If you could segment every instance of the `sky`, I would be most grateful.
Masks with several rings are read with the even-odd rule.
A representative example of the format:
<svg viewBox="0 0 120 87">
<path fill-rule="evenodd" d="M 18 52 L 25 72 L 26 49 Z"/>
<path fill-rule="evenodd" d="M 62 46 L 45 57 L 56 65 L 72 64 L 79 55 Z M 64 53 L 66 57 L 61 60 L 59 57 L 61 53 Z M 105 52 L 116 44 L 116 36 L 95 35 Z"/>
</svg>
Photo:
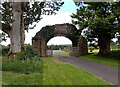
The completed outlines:
<svg viewBox="0 0 120 87">
<path fill-rule="evenodd" d="M 73 14 L 71 13 L 76 13 L 77 6 L 76 8 L 76 6 L 72 0 L 65 0 L 65 2 L 63 6 L 61 8 L 57 13 L 56 15 L 47 16 L 43 15 L 42 14 L 43 19 L 39 21 L 41 22 L 37 23 L 35 28 L 31 30 L 30 29 L 27 33 L 25 30 L 25 38 L 26 36 L 25 40 L 25 44 L 31 44 L 32 46 L 32 39 L 31 41 L 32 37 L 34 37 L 37 32 L 40 31 L 41 28 L 47 25 L 61 24 L 66 23 L 71 23 L 72 18 L 69 16 Z M 72 44 L 71 40 L 68 39 L 68 38 L 57 36 L 59 37 L 55 37 L 49 40 L 47 44 L 48 45 L 55 44 L 53 45 L 57 45 L 61 44 L 59 45 L 64 44 Z M 5 42 L 3 40 L 2 45 L 6 45 L 10 44 L 10 39 L 6 39 L 8 40 Z M 113 41 L 117 41 L 117 39 L 113 39 Z M 0 32 L 1 34 L 1 30 Z"/>
<path fill-rule="evenodd" d="M 76 8 L 76 6 L 72 0 L 69 0 L 69 2 L 67 1 L 65 1 L 64 5 L 63 5 L 59 11 L 58 11 L 56 15 L 46 16 L 47 15 L 42 15 L 43 19 L 41 20 L 39 20 L 41 21 L 37 23 L 35 28 L 31 30 L 30 29 L 27 33 L 25 30 L 25 44 L 32 44 L 32 39 L 31 41 L 32 37 L 34 37 L 37 32 L 40 31 L 41 28 L 47 25 L 61 24 L 66 23 L 71 23 L 71 19 L 72 20 L 70 16 L 71 15 L 73 14 L 71 13 L 76 13 L 77 6 Z M 55 37 L 49 40 L 47 44 L 49 45 L 54 44 L 54 45 L 58 45 L 61 44 L 59 45 L 64 44 L 72 44 L 72 43 L 68 38 L 57 36 L 59 37 Z M 10 44 L 10 39 L 6 39 L 8 40 L 6 42 L 2 42 L 3 45 L 7 45 Z"/>
</svg>

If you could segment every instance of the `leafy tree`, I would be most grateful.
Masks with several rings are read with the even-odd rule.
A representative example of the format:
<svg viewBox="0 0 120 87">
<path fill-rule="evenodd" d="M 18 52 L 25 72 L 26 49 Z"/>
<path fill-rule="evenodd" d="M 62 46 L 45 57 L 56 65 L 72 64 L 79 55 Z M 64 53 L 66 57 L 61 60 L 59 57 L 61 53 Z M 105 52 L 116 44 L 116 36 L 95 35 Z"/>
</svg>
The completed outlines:
<svg viewBox="0 0 120 87">
<path fill-rule="evenodd" d="M 120 36 L 118 32 L 117 32 L 115 36 L 118 40 L 117 43 L 117 45 L 120 45 Z"/>
<path fill-rule="evenodd" d="M 78 10 L 77 8 L 77 13 L 72 15 L 71 17 L 74 19 L 78 19 L 77 20 L 73 20 L 73 24 L 78 25 L 79 27 L 79 32 L 81 33 L 83 29 L 87 28 L 85 29 L 88 29 L 84 32 L 88 41 L 92 41 L 96 38 L 98 39 L 98 43 L 100 50 L 99 49 L 99 54 L 105 54 L 110 53 L 110 42 L 112 38 L 114 38 L 116 32 L 120 32 L 120 10 L 119 5 L 120 7 L 120 2 L 76 2 L 76 4 L 79 8 Z"/>
<path fill-rule="evenodd" d="M 11 41 L 10 50 L 9 54 L 13 53 L 22 52 L 20 51 L 24 50 L 24 45 L 25 35 L 24 30 L 33 29 L 35 26 L 31 28 L 29 26 L 30 24 L 34 24 L 34 22 L 38 22 L 42 19 L 41 16 L 42 14 L 46 15 L 50 15 L 55 14 L 55 12 L 59 10 L 60 8 L 64 3 L 65 2 L 62 2 L 58 0 L 59 1 L 53 2 L 54 1 L 46 2 L 32 2 L 34 3 L 26 2 L 6 2 L 2 3 L 1 7 L 2 19 L 1 24 L 2 22 L 2 31 L 6 33 L 7 33 L 10 38 Z"/>
</svg>

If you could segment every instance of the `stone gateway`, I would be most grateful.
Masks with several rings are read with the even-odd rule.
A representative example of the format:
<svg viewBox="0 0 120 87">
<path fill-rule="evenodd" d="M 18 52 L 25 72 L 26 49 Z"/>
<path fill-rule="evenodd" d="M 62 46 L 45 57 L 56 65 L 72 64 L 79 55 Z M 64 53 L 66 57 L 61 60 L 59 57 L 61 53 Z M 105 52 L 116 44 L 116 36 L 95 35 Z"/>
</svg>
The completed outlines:
<svg viewBox="0 0 120 87">
<path fill-rule="evenodd" d="M 47 48 L 46 50 L 47 42 L 52 38 L 58 36 L 63 36 L 69 38 L 72 42 L 72 46 L 74 47 L 78 47 L 78 48 L 78 54 L 80 54 L 84 55 L 88 53 L 87 46 L 87 44 L 86 43 L 84 40 L 83 42 L 85 42 L 85 43 L 84 45 L 83 43 L 81 44 L 80 41 L 78 39 L 78 31 L 76 27 L 74 25 L 70 24 L 55 24 L 57 25 L 50 26 L 46 26 L 44 27 L 38 32 L 36 34 L 32 39 L 32 45 L 34 49 L 36 49 L 40 52 L 40 56 L 42 57 L 46 57 L 46 52 Z M 84 50 L 85 52 L 83 53 L 79 53 L 80 52 L 82 51 L 79 51 L 83 49 L 83 47 L 79 44 L 86 46 Z M 79 46 L 81 47 L 80 49 Z"/>
</svg>

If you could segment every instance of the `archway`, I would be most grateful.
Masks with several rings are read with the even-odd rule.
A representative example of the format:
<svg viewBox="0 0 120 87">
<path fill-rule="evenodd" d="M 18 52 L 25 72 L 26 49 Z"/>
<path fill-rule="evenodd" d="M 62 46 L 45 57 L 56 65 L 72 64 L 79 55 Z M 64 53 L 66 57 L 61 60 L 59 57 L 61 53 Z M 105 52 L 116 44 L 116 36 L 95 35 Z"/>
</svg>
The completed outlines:
<svg viewBox="0 0 120 87">
<path fill-rule="evenodd" d="M 46 52 L 47 56 L 53 56 L 57 53 L 55 52 L 61 52 L 59 53 L 64 52 L 67 54 L 70 54 L 70 50 L 72 47 L 72 41 L 70 39 L 63 36 L 57 36 L 52 38 L 48 41 L 47 45 L 47 49 Z"/>
<path fill-rule="evenodd" d="M 52 38 L 48 41 L 47 46 L 52 45 L 72 45 L 72 41 L 70 39 L 63 36 L 57 36 Z"/>
<path fill-rule="evenodd" d="M 58 36 L 63 36 L 68 38 L 72 41 L 72 45 L 73 47 L 77 47 L 78 45 L 78 31 L 76 27 L 74 25 L 70 24 L 55 24 L 57 25 L 43 27 L 40 31 L 36 33 L 36 35 L 32 38 L 32 42 L 33 48 L 38 50 L 39 51 L 41 56 L 44 57 L 46 56 L 46 46 L 48 41 L 52 38 Z"/>
</svg>

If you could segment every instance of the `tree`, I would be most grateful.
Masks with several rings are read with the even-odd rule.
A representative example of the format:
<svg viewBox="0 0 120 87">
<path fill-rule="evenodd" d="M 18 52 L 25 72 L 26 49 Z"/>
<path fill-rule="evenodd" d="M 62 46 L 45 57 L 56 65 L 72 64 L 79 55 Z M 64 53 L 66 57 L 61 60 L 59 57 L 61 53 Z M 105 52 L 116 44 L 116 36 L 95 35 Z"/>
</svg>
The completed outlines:
<svg viewBox="0 0 120 87">
<path fill-rule="evenodd" d="M 120 2 L 83 2 L 85 3 L 81 2 L 76 2 L 76 5 L 79 6 L 79 9 L 77 9 L 77 13 L 72 15 L 71 17 L 75 19 L 76 19 L 78 20 L 73 20 L 73 24 L 78 25 L 79 27 L 79 32 L 81 33 L 83 29 L 87 28 L 87 30 L 85 32 L 86 38 L 89 40 L 87 41 L 92 41 L 96 38 L 98 39 L 98 43 L 100 50 L 99 49 L 99 54 L 105 54 L 110 53 L 110 42 L 113 37 L 115 37 L 115 33 L 120 31 L 120 10 L 119 5 L 120 7 Z"/>
<path fill-rule="evenodd" d="M 118 46 L 120 46 L 120 34 L 117 32 L 115 36 L 118 40 L 117 43 Z"/>
<path fill-rule="evenodd" d="M 7 33 L 10 38 L 11 42 L 10 46 L 10 50 L 9 54 L 21 52 L 21 51 L 26 49 L 24 47 L 25 35 L 24 30 L 26 30 L 31 29 L 30 28 L 29 25 L 35 23 L 33 22 L 38 22 L 42 19 L 41 16 L 42 14 L 49 15 L 55 14 L 55 11 L 58 11 L 60 8 L 64 3 L 60 1 L 54 2 L 53 1 L 49 2 L 34 2 L 32 3 L 28 2 L 24 2 L 20 1 L 22 2 L 6 2 L 2 3 L 1 10 L 2 10 L 1 14 L 2 12 L 2 18 L 3 16 L 1 23 L 2 21 L 2 31 L 6 33 Z M 34 25 L 35 26 L 31 28 L 32 29 L 36 26 Z"/>
</svg>

